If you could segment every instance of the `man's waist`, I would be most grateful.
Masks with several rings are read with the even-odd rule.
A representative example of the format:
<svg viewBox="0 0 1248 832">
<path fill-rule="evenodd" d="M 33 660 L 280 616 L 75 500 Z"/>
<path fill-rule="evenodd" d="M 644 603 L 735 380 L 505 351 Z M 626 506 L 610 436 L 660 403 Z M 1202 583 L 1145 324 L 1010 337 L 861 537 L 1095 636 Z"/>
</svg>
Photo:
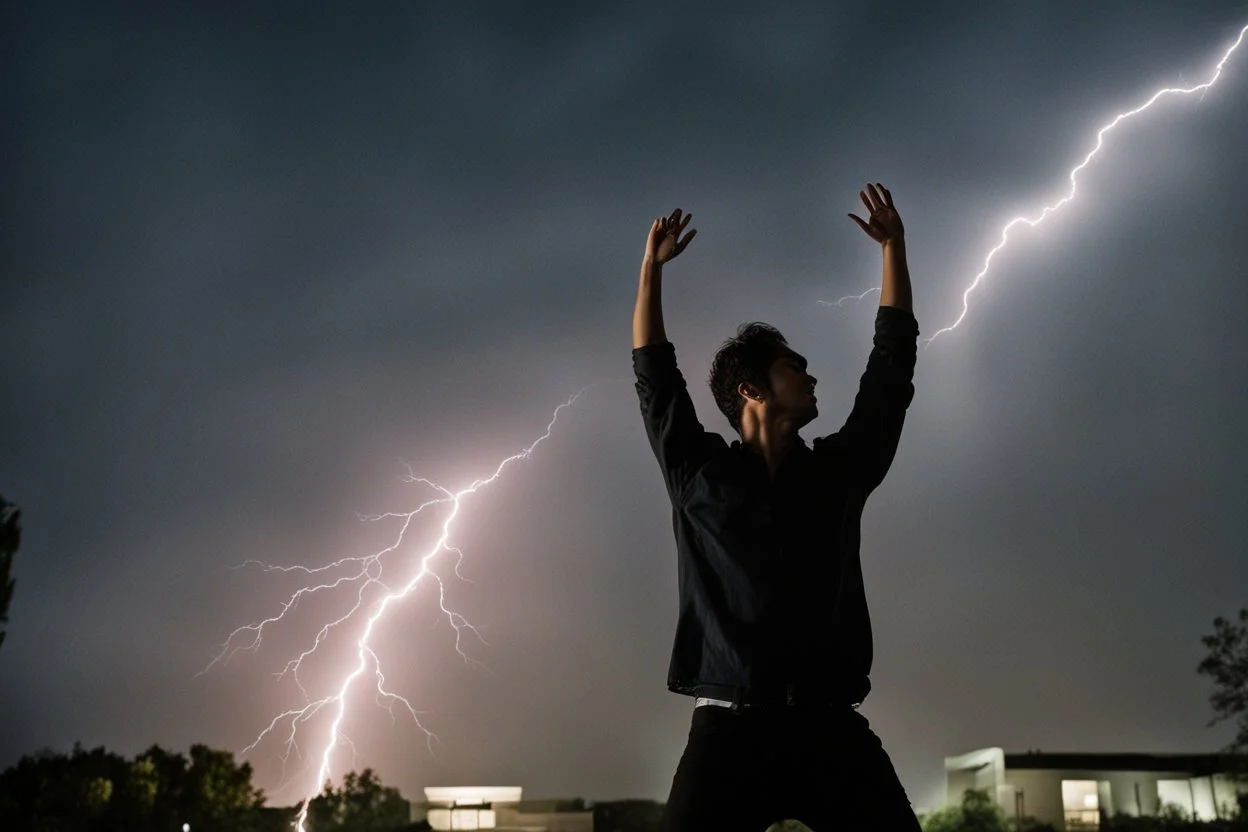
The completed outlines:
<svg viewBox="0 0 1248 832">
<path fill-rule="evenodd" d="M 698 699 L 696 705 L 714 705 L 737 708 L 768 707 L 818 707 L 825 706 L 858 707 L 864 699 L 870 688 L 870 682 L 864 677 L 860 683 L 851 686 L 822 683 L 775 683 L 744 685 L 697 684 L 688 691 Z"/>
</svg>

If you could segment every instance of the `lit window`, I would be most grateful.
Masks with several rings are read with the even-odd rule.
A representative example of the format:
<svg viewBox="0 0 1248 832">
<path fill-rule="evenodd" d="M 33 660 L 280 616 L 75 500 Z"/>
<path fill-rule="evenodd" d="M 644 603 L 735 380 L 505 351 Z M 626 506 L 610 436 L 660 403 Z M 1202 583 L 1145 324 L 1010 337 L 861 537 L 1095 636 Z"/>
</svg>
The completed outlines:
<svg viewBox="0 0 1248 832">
<path fill-rule="evenodd" d="M 1062 795 L 1066 828 L 1071 832 L 1096 830 L 1100 820 L 1097 780 L 1062 780 Z"/>
<path fill-rule="evenodd" d="M 476 830 L 480 828 L 478 816 L 478 810 L 475 808 L 454 808 L 451 813 L 451 830 Z"/>
</svg>

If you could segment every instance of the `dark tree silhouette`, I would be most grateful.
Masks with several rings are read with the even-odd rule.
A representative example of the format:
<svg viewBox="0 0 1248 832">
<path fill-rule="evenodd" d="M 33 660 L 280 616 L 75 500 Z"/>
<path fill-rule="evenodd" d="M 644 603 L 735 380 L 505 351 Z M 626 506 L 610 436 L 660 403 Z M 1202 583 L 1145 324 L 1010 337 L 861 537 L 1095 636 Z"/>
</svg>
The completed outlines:
<svg viewBox="0 0 1248 832">
<path fill-rule="evenodd" d="M 1030 817 L 1018 819 L 1008 819 L 1005 813 L 995 802 L 986 790 L 965 790 L 960 806 L 948 806 L 921 817 L 922 832 L 1059 832 L 1058 828 L 1046 823 L 1041 823 Z"/>
<path fill-rule="evenodd" d="M 20 510 L 0 496 L 0 626 L 0 645 L 2 645 L 7 631 L 8 611 L 16 582 L 12 576 L 12 568 L 16 552 L 20 544 L 21 531 L 20 524 Z"/>
<path fill-rule="evenodd" d="M 965 790 L 961 805 L 945 807 L 922 818 L 922 829 L 926 832 L 1008 832 L 1008 825 L 1005 813 L 992 799 L 986 791 L 974 790 Z"/>
<path fill-rule="evenodd" d="M 1211 725 L 1226 719 L 1237 719 L 1237 736 L 1227 750 L 1233 752 L 1248 752 L 1248 608 L 1239 610 L 1237 622 L 1220 617 L 1214 619 L 1214 632 L 1201 638 L 1209 653 L 1198 667 L 1198 673 L 1210 676 L 1215 684 L 1209 700 L 1215 714 Z"/>
<path fill-rule="evenodd" d="M 664 808 L 664 804 L 649 800 L 633 799 L 595 802 L 593 806 L 594 824 L 594 832 L 658 832 Z"/>
<path fill-rule="evenodd" d="M 342 787 L 336 791 L 328 781 L 320 795 L 313 799 L 309 808 L 309 826 L 312 832 L 396 832 L 409 827 L 410 806 L 396 788 L 384 786 L 371 767 L 359 773 L 351 772 L 344 777 Z"/>
<path fill-rule="evenodd" d="M 252 786 L 250 765 L 235 763 L 232 753 L 194 745 L 189 757 L 154 746 L 130 761 L 102 748 L 88 750 L 76 745 L 71 754 L 45 752 L 25 757 L 0 774 L 0 829 L 39 832 L 102 832 L 123 829 L 139 832 L 179 830 L 185 822 L 198 832 L 261 832 L 289 828 L 289 813 L 263 809 L 263 794 Z"/>
</svg>

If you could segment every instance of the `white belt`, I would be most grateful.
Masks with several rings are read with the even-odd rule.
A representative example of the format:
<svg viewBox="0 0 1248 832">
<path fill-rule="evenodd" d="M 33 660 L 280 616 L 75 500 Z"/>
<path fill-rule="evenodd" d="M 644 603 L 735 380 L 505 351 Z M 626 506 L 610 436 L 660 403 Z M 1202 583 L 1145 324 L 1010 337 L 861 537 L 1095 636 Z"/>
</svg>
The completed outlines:
<svg viewBox="0 0 1248 832">
<path fill-rule="evenodd" d="M 713 706 L 734 709 L 734 704 L 730 701 L 706 697 L 699 697 L 695 699 L 695 708 L 706 706 Z M 856 711 L 860 709 L 862 703 L 855 703 L 850 707 Z"/>
</svg>

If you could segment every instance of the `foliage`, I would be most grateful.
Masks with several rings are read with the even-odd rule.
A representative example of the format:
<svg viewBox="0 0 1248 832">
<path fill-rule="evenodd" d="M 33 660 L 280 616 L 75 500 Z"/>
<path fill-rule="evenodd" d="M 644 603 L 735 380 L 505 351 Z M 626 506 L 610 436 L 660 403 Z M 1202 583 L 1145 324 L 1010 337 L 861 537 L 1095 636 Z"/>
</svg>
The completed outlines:
<svg viewBox="0 0 1248 832">
<path fill-rule="evenodd" d="M 188 826 L 195 832 L 288 832 L 298 808 L 264 807 L 264 793 L 253 785 L 251 764 L 237 763 L 231 753 L 196 744 L 184 755 L 154 745 L 130 760 L 101 748 L 87 750 L 78 745 L 68 754 L 46 751 L 26 756 L 0 774 L 0 829 L 28 832 L 168 832 Z M 409 805 L 395 788 L 385 787 L 372 769 L 347 774 L 340 789 L 329 787 L 310 804 L 310 819 L 313 832 L 427 832 L 426 823 L 411 824 Z"/>
<path fill-rule="evenodd" d="M 1021 823 L 1010 820 L 1010 828 L 1016 832 L 1063 832 L 1061 828 L 1049 823 L 1042 823 L 1031 817 L 1023 817 Z"/>
<path fill-rule="evenodd" d="M 923 832 L 1008 832 L 1008 826 L 1004 812 L 991 798 L 986 791 L 973 790 L 967 789 L 960 805 L 946 807 L 935 811 L 925 816 L 921 822 Z"/>
<path fill-rule="evenodd" d="M 1237 736 L 1227 750 L 1234 752 L 1248 752 L 1248 607 L 1239 611 L 1237 622 L 1218 617 L 1214 621 L 1214 632 L 1202 638 L 1202 643 L 1210 651 L 1198 667 L 1198 673 L 1210 676 L 1215 684 L 1209 700 L 1215 714 L 1212 724 L 1228 719 L 1237 718 Z"/>
<path fill-rule="evenodd" d="M 197 745 L 190 748 L 190 758 L 154 746 L 130 761 L 101 747 L 88 751 L 77 745 L 69 755 L 46 752 L 24 757 L 0 775 L 0 828 L 30 830 L 34 832 L 94 832 L 98 830 L 175 830 L 188 822 L 196 832 L 259 831 L 263 794 L 252 786 L 250 764 L 236 764 L 231 753 Z"/>
<path fill-rule="evenodd" d="M 1060 832 L 1057 828 L 1049 824 L 1040 823 L 1033 818 L 1026 817 L 1019 821 L 1007 818 L 1004 812 L 985 790 L 967 790 L 960 805 L 943 808 L 921 817 L 921 825 L 924 832 Z"/>
<path fill-rule="evenodd" d="M 367 768 L 358 774 L 354 772 L 347 774 L 340 789 L 335 790 L 331 783 L 327 782 L 324 791 L 310 802 L 308 818 L 311 832 L 395 832 L 409 826 L 410 807 L 396 788 L 383 786 L 372 768 Z"/>
<path fill-rule="evenodd" d="M 1101 826 L 1101 832 L 1248 832 L 1248 816 L 1241 814 L 1239 818 L 1234 820 L 1206 821 L 1193 820 L 1177 806 L 1170 805 L 1163 808 L 1156 816 L 1137 816 L 1122 814 L 1116 814 L 1104 820 Z"/>
<path fill-rule="evenodd" d="M 0 495 L 0 625 L 8 625 L 8 609 L 13 595 L 15 580 L 12 576 L 12 569 L 15 556 L 20 544 L 21 535 L 20 518 L 21 512 L 16 506 L 7 502 Z M 7 627 L 0 627 L 0 645 L 2 645 L 6 634 Z"/>
<path fill-rule="evenodd" d="M 960 806 L 942 808 L 923 817 L 921 823 L 924 832 L 1061 832 L 1054 825 L 1040 823 L 1031 818 L 1024 818 L 1020 824 L 1012 819 L 1007 820 L 1004 813 L 984 791 L 967 790 Z M 1167 806 L 1157 815 L 1140 817 L 1121 814 L 1102 819 L 1099 832 L 1248 832 L 1248 815 L 1241 814 L 1237 820 L 1205 821 L 1194 821 L 1176 806 Z"/>
<path fill-rule="evenodd" d="M 595 802 L 592 808 L 594 828 L 595 832 L 655 832 L 659 831 L 664 804 L 649 800 L 624 800 Z"/>
</svg>

